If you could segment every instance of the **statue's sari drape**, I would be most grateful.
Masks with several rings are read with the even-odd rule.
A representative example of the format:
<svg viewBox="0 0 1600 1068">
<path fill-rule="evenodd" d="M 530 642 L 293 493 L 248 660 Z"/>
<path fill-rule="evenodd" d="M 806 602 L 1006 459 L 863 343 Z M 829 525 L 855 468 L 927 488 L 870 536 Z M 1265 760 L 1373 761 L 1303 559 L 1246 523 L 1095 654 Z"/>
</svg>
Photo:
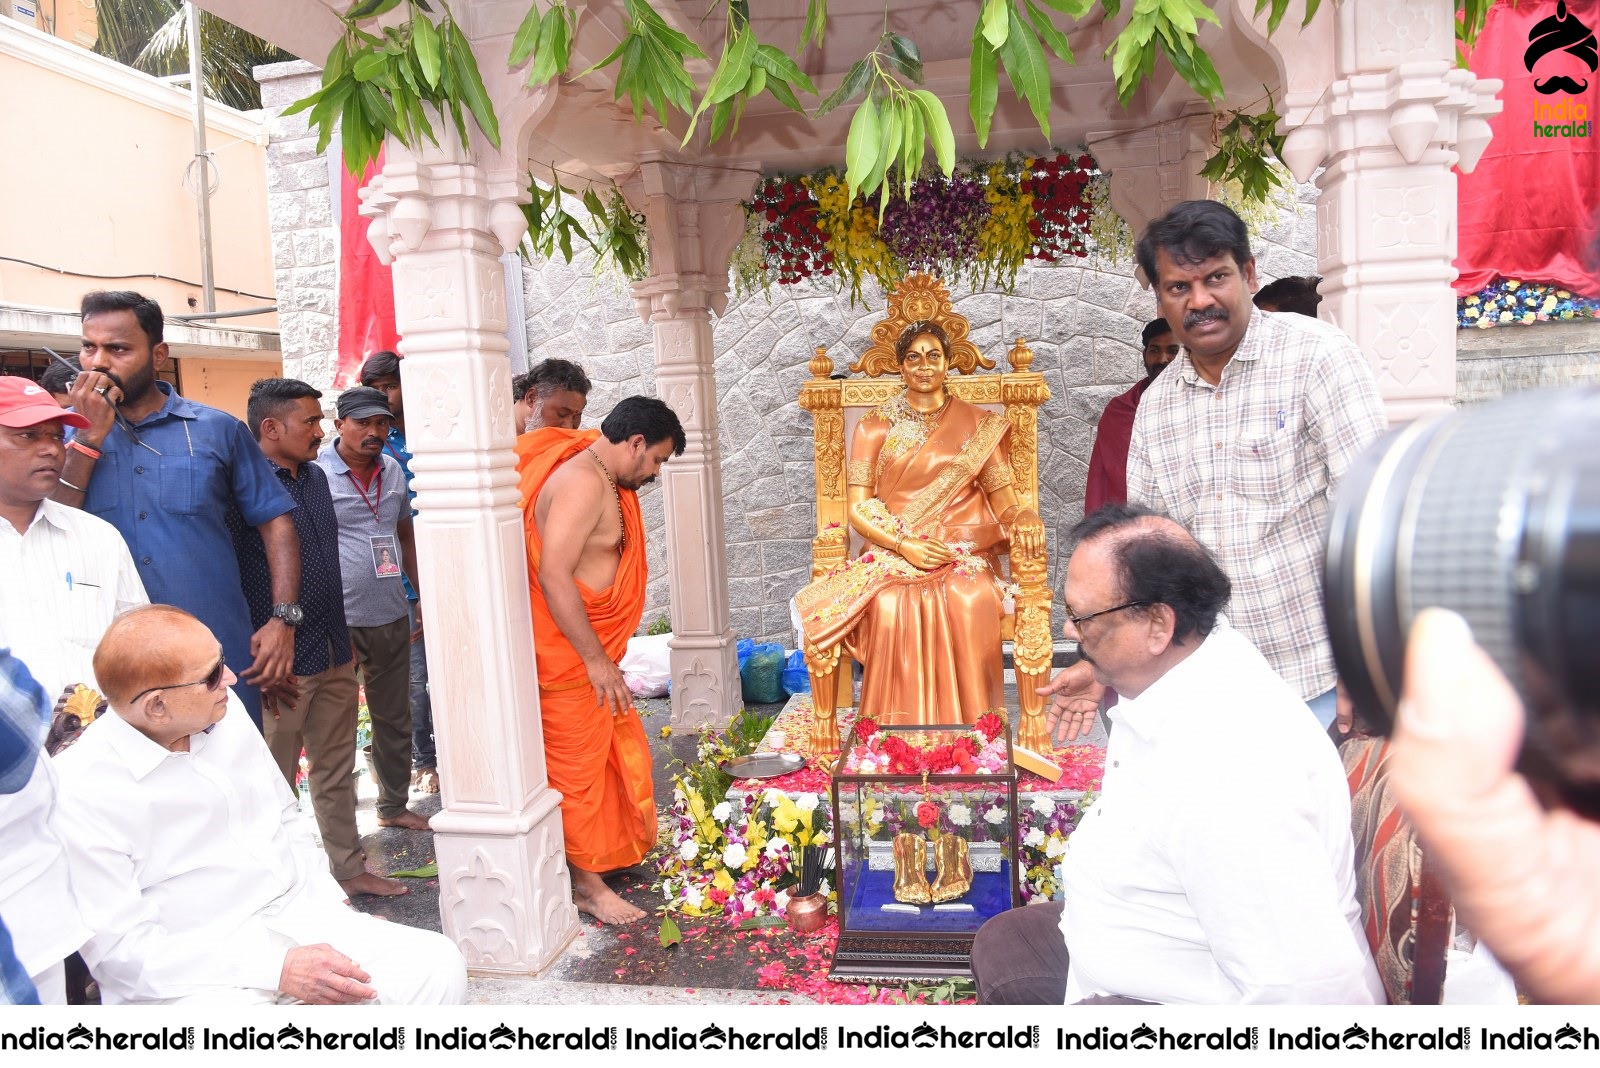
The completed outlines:
<svg viewBox="0 0 1600 1068">
<path fill-rule="evenodd" d="M 543 545 L 533 516 L 539 491 L 557 467 L 595 441 L 599 432 L 546 428 L 520 436 L 516 447 L 528 558 L 529 586 L 548 782 L 561 793 L 562 821 L 568 862 L 585 871 L 601 872 L 636 865 L 655 844 L 657 828 L 648 739 L 636 711 L 615 718 L 598 703 L 583 662 L 552 616 L 537 578 Z M 644 531 L 636 492 L 620 490 L 625 542 L 614 583 L 600 592 L 578 583 L 587 617 L 609 659 L 619 663 L 643 615 L 647 577 Z"/>
<path fill-rule="evenodd" d="M 1001 647 L 1002 590 L 997 577 L 995 553 L 1005 550 L 1005 534 L 989 506 L 986 493 L 1010 483 L 1010 469 L 1005 460 L 1008 425 L 1003 417 L 953 397 L 935 421 L 916 417 L 899 399 L 864 416 L 852 439 L 849 468 L 850 485 L 871 487 L 869 508 L 886 510 L 889 524 L 908 539 L 936 538 L 957 549 L 958 559 L 927 573 L 918 570 L 892 549 L 868 544 L 859 557 L 803 588 L 796 597 L 808 645 L 825 648 L 837 643 L 864 665 L 861 713 L 887 724 L 972 723 L 987 711 L 1003 707 Z"/>
</svg>

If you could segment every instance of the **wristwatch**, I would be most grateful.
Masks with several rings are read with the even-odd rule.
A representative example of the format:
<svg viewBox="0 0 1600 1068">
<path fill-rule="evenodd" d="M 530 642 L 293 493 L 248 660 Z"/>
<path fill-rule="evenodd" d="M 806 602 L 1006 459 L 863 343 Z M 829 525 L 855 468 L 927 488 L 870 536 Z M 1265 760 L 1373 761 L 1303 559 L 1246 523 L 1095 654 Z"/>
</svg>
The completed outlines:
<svg viewBox="0 0 1600 1068">
<path fill-rule="evenodd" d="M 297 627 L 303 620 L 303 609 L 299 603 L 284 603 L 272 605 L 271 616 L 278 619 L 290 627 Z"/>
</svg>

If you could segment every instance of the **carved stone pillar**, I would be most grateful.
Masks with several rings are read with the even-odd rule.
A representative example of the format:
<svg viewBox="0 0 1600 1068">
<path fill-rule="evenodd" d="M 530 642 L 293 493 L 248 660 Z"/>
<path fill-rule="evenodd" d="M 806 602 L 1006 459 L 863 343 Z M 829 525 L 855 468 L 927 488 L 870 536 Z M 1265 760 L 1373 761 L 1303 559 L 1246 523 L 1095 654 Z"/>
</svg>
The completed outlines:
<svg viewBox="0 0 1600 1068">
<path fill-rule="evenodd" d="M 1300 181 L 1308 180 L 1319 165 L 1318 246 L 1323 315 L 1347 331 L 1371 360 L 1392 421 L 1402 421 L 1449 402 L 1455 393 L 1456 299 L 1452 289 L 1456 243 L 1457 185 L 1453 166 L 1470 172 L 1490 140 L 1487 116 L 1498 112 L 1500 82 L 1455 67 L 1454 8 L 1450 0 L 1416 0 L 1399 5 L 1382 0 L 1346 0 L 1317 18 L 1332 18 L 1332 85 L 1316 98 L 1298 86 L 1287 96 L 1285 160 Z M 1314 64 L 1311 49 L 1290 41 L 1270 42 L 1287 71 Z"/>
<path fill-rule="evenodd" d="M 474 973 L 529 974 L 548 966 L 579 930 L 564 853 L 559 794 L 547 784 L 527 586 L 526 554 L 514 466 L 503 253 L 515 249 L 527 226 L 516 202 L 527 194 L 520 171 L 506 158 L 463 151 L 449 122 L 435 122 L 444 146 L 413 152 L 390 139 L 384 172 L 362 193 L 372 244 L 394 264 L 395 301 L 417 502 L 416 536 L 444 809 L 432 821 L 439 867 L 442 930 L 457 943 Z"/>
<path fill-rule="evenodd" d="M 646 213 L 652 275 L 633 286 L 636 308 L 654 332 L 657 394 L 676 411 L 688 441 L 684 454 L 669 461 L 662 471 L 671 598 L 672 723 L 691 726 L 722 725 L 743 705 L 732 629 L 730 623 L 711 315 L 726 309 L 729 259 L 745 224 L 740 200 L 748 195 L 758 175 L 757 168 L 703 168 L 657 156 L 644 159 L 634 199 Z"/>
</svg>

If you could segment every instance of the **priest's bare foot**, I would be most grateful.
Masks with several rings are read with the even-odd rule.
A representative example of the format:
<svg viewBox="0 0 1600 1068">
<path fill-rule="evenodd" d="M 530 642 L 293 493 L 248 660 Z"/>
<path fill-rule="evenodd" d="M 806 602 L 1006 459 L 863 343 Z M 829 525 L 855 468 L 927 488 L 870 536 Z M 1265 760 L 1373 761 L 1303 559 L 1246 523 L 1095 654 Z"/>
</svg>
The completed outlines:
<svg viewBox="0 0 1600 1068">
<path fill-rule="evenodd" d="M 394 827 L 412 830 L 429 830 L 429 824 L 426 818 L 410 810 L 403 810 L 398 814 L 391 817 L 378 816 L 377 822 L 380 827 Z"/>
<path fill-rule="evenodd" d="M 363 871 L 361 874 L 350 879 L 340 881 L 341 888 L 350 896 L 365 895 L 384 897 L 400 896 L 409 893 L 409 889 L 402 881 L 384 877 L 370 871 Z"/>
<path fill-rule="evenodd" d="M 645 918 L 646 912 L 628 903 L 608 887 L 597 873 L 585 871 L 569 865 L 573 881 L 574 901 L 580 911 L 588 914 L 605 924 L 627 924 Z"/>
</svg>

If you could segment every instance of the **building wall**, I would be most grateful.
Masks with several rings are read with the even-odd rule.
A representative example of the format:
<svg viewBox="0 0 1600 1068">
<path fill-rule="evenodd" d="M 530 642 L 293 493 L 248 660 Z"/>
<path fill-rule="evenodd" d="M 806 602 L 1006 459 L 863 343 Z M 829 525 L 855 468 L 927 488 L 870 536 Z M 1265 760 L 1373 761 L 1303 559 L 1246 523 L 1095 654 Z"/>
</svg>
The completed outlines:
<svg viewBox="0 0 1600 1068">
<path fill-rule="evenodd" d="M 5 197 L 0 206 L 0 256 L 0 302 L 50 308 L 76 308 L 82 292 L 97 288 L 135 288 L 156 299 L 168 313 L 184 313 L 200 296 L 201 259 L 195 198 L 183 188 L 185 170 L 194 156 L 189 93 L 9 19 L 0 19 L 0 66 L 4 73 L 4 106 L 0 106 L 0 142 L 6 153 Z M 258 118 L 208 102 L 207 138 L 221 179 L 211 201 L 214 270 L 219 311 L 273 304 L 273 282 L 267 219 L 266 135 Z M 227 321 L 237 327 L 275 327 L 276 319 L 270 314 Z"/>
</svg>

